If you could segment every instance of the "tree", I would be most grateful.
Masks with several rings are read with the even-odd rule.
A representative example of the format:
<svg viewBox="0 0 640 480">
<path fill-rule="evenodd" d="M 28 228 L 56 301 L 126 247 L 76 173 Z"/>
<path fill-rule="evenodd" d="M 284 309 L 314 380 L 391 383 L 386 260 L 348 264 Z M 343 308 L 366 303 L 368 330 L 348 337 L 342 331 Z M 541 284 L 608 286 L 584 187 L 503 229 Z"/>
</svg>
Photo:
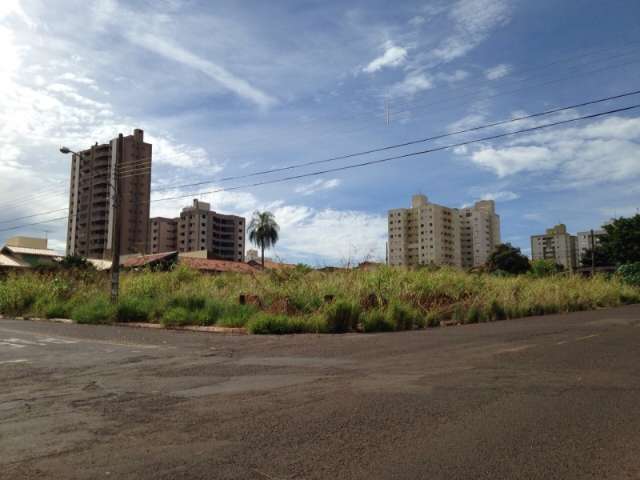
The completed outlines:
<svg viewBox="0 0 640 480">
<path fill-rule="evenodd" d="M 86 258 L 80 256 L 74 255 L 66 255 L 60 262 L 61 267 L 65 269 L 94 269 L 93 265 L 89 262 L 88 262 Z"/>
<path fill-rule="evenodd" d="M 611 266 L 616 263 L 611 259 L 607 253 L 602 247 L 601 245 L 596 245 L 594 249 L 594 259 L 595 267 L 600 267 Z M 591 248 L 584 251 L 581 257 L 581 265 L 584 267 L 592 267 Z"/>
<path fill-rule="evenodd" d="M 279 238 L 279 227 L 272 212 L 267 211 L 263 212 L 255 211 L 253 217 L 248 228 L 249 232 L 249 238 L 252 243 L 261 249 L 261 255 L 262 265 L 264 269 L 264 255 L 265 249 L 274 246 L 277 242 Z"/>
<path fill-rule="evenodd" d="M 541 278 L 553 275 L 563 271 L 564 269 L 563 265 L 559 264 L 552 260 L 544 259 L 540 259 L 538 260 L 534 260 L 530 263 L 531 267 L 531 271 L 530 274 L 535 277 Z"/>
<path fill-rule="evenodd" d="M 603 227 L 606 232 L 600 239 L 600 245 L 609 259 L 618 264 L 623 264 L 640 262 L 640 213 L 630 218 L 620 218 L 616 219 L 610 224 Z"/>
<path fill-rule="evenodd" d="M 487 263 L 488 269 L 492 272 L 500 271 L 512 274 L 520 274 L 528 272 L 531 267 L 528 257 L 522 254 L 520 249 L 513 246 L 509 243 L 498 245 L 491 254 Z"/>
</svg>

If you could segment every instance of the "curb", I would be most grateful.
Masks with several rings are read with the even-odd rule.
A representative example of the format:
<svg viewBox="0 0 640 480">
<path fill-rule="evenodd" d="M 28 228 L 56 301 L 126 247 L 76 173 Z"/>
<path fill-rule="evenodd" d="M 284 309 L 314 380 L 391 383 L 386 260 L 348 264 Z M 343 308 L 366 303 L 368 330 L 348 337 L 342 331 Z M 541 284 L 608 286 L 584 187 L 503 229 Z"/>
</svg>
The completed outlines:
<svg viewBox="0 0 640 480">
<path fill-rule="evenodd" d="M 248 335 L 246 329 L 238 327 L 201 326 L 184 326 L 166 327 L 160 324 L 139 322 L 115 322 L 109 325 L 121 327 L 157 329 L 161 330 L 194 331 L 199 332 L 238 335 Z M 53 318 L 49 319 L 45 318 L 31 317 L 27 318 L 22 316 L 8 317 L 0 314 L 0 320 L 8 319 L 44 322 L 60 323 L 65 324 L 74 324 L 74 320 L 61 318 Z"/>
</svg>

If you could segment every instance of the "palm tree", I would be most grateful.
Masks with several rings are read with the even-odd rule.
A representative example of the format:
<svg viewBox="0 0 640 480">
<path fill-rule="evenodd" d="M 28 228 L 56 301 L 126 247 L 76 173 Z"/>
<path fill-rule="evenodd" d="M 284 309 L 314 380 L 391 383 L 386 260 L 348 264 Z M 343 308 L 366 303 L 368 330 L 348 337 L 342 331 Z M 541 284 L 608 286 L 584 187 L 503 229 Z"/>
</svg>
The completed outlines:
<svg viewBox="0 0 640 480">
<path fill-rule="evenodd" d="M 250 241 L 261 249 L 262 266 L 264 269 L 264 254 L 265 248 L 269 248 L 275 245 L 279 238 L 279 227 L 272 212 L 266 211 L 262 212 L 256 211 L 253 216 L 248 228 Z"/>
</svg>

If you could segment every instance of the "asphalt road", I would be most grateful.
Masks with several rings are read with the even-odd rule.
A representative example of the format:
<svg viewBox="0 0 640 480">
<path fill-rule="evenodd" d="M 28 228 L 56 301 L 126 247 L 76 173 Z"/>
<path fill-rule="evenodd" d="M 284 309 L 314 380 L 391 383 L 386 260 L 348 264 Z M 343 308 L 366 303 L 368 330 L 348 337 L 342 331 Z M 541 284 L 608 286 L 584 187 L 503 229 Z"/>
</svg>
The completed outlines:
<svg viewBox="0 0 640 480">
<path fill-rule="evenodd" d="M 423 479 L 640 479 L 640 305 L 617 309 L 412 332 L 367 335 L 235 336 L 9 320 L 0 320 L 0 478 L 9 479 Z"/>
</svg>

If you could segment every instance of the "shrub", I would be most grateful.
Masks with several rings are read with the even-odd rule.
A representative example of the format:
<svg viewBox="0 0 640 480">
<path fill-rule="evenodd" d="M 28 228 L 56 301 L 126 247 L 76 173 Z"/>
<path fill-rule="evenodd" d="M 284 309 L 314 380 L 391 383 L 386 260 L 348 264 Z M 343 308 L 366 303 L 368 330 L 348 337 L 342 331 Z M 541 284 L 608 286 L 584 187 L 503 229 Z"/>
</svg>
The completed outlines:
<svg viewBox="0 0 640 480">
<path fill-rule="evenodd" d="M 243 305 L 233 304 L 231 305 L 227 305 L 224 309 L 221 316 L 216 323 L 217 325 L 225 327 L 244 327 L 251 317 L 256 314 L 257 308 L 251 305 Z"/>
<path fill-rule="evenodd" d="M 254 334 L 282 334 L 305 333 L 312 331 L 309 324 L 299 317 L 290 317 L 283 315 L 277 315 L 261 313 L 252 318 L 247 325 L 248 332 Z"/>
<path fill-rule="evenodd" d="M 168 305 L 171 309 L 171 307 L 178 307 L 183 308 L 189 311 L 195 311 L 199 310 L 204 309 L 207 304 L 207 300 L 205 296 L 181 293 L 171 298 Z"/>
<path fill-rule="evenodd" d="M 77 306 L 73 309 L 71 317 L 76 322 L 82 324 L 98 324 L 111 323 L 116 315 L 116 308 L 105 298 L 96 298 L 98 299 L 91 300 Z"/>
<path fill-rule="evenodd" d="M 419 318 L 419 313 L 413 308 L 407 305 L 396 302 L 389 307 L 387 314 L 388 321 L 395 327 L 395 330 L 411 330 L 420 323 L 420 324 L 424 325 L 423 321 L 421 322 Z"/>
<path fill-rule="evenodd" d="M 363 331 L 367 333 L 374 332 L 384 332 L 393 331 L 395 327 L 394 323 L 388 319 L 382 311 L 378 310 L 373 310 L 363 314 L 362 319 Z"/>
<path fill-rule="evenodd" d="M 533 260 L 531 263 L 531 269 L 529 273 L 532 276 L 536 278 L 542 278 L 546 277 L 551 276 L 560 272 L 563 270 L 563 266 L 558 264 L 551 260 L 540 259 L 538 260 Z"/>
<path fill-rule="evenodd" d="M 627 284 L 635 286 L 640 286 L 640 262 L 635 262 L 637 263 L 632 263 L 623 265 L 618 268 L 617 272 L 623 280 Z"/>
<path fill-rule="evenodd" d="M 161 323 L 165 326 L 182 326 L 187 325 L 191 322 L 192 314 L 186 308 L 182 307 L 171 307 L 165 311 L 161 319 Z"/>
<path fill-rule="evenodd" d="M 120 299 L 117 308 L 117 320 L 123 322 L 144 322 L 151 319 L 154 306 L 153 300 L 149 298 L 131 297 L 125 297 Z"/>
<path fill-rule="evenodd" d="M 53 318 L 66 318 L 69 314 L 68 308 L 64 303 L 60 302 L 48 304 L 43 313 L 44 317 L 48 319 Z"/>
<path fill-rule="evenodd" d="M 331 333 L 345 333 L 355 329 L 358 323 L 360 315 L 360 309 L 358 305 L 345 301 L 336 301 L 326 309 L 325 315 L 328 331 Z"/>
</svg>

